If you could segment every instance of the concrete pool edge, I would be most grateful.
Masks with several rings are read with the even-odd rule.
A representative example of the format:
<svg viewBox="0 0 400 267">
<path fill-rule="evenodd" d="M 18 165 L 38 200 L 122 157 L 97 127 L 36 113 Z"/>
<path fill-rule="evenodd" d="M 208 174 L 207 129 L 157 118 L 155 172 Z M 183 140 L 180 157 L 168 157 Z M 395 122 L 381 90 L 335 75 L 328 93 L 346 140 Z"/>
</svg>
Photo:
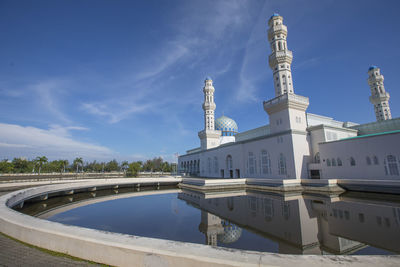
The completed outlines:
<svg viewBox="0 0 400 267">
<path fill-rule="evenodd" d="M 142 237 L 125 235 L 60 224 L 36 218 L 22 214 L 9 208 L 7 204 L 11 205 L 32 197 L 43 195 L 49 192 L 75 190 L 79 188 L 91 188 L 103 186 L 112 186 L 116 184 L 133 185 L 139 183 L 148 183 L 159 184 L 174 182 L 179 183 L 180 179 L 168 178 L 126 179 L 119 179 L 90 181 L 79 183 L 48 185 L 16 191 L 0 197 L 0 231 L 5 234 L 29 244 L 88 260 L 118 266 L 182 266 L 261 266 L 287 266 L 296 264 L 298 266 L 316 266 L 325 265 L 330 266 L 348 264 L 355 266 L 377 265 L 396 266 L 400 261 L 400 256 L 310 256 L 276 254 L 221 248 L 216 248 L 204 245 Z"/>
</svg>

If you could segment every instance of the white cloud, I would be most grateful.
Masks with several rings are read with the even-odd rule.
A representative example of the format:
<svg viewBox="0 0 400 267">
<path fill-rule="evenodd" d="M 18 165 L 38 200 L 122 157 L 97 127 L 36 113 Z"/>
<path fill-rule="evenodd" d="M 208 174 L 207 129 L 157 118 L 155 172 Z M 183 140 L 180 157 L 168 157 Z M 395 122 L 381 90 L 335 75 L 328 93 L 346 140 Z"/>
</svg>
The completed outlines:
<svg viewBox="0 0 400 267">
<path fill-rule="evenodd" d="M 259 80 L 263 79 L 263 72 L 258 69 L 254 66 L 259 66 L 265 63 L 265 57 L 260 57 L 260 55 L 264 55 L 264 50 L 259 51 L 262 46 L 260 43 L 266 43 L 266 40 L 263 39 L 265 35 L 259 33 L 265 32 L 266 23 L 265 18 L 265 14 L 269 13 L 271 9 L 265 1 L 264 4 L 255 23 L 248 40 L 246 46 L 241 68 L 239 75 L 239 85 L 237 88 L 235 95 L 235 100 L 241 102 L 255 102 L 260 101 L 257 97 L 257 88 L 256 84 Z M 269 66 L 265 64 L 265 68 Z"/>
<path fill-rule="evenodd" d="M 210 55 L 224 49 L 226 53 L 222 55 L 218 52 L 212 63 L 207 62 L 206 72 L 214 77 L 228 72 L 233 65 L 229 50 L 231 46 L 226 46 L 233 34 L 239 31 L 250 17 L 248 10 L 251 2 L 239 0 L 230 0 L 228 1 L 212 1 L 213 8 L 204 13 L 198 11 L 206 5 L 201 2 L 187 2 L 176 10 L 179 20 L 169 28 L 173 32 L 169 40 L 150 54 L 144 62 L 136 62 L 132 67 L 133 70 L 140 66 L 140 71 L 130 72 L 119 80 L 104 86 L 109 91 L 119 91 L 127 86 L 130 90 L 124 95 L 118 95 L 100 100 L 81 103 L 81 109 L 92 115 L 105 118 L 108 123 L 116 123 L 127 118 L 132 115 L 147 112 L 153 112 L 160 113 L 168 107 L 173 110 L 172 106 L 182 100 L 165 100 L 168 96 L 167 92 L 172 89 L 166 86 L 171 70 L 179 64 L 183 64 L 187 68 L 201 68 Z"/>
<path fill-rule="evenodd" d="M 51 159 L 58 159 L 63 158 L 72 159 L 76 157 L 82 157 L 86 160 L 93 159 L 111 159 L 118 155 L 114 152 L 106 147 L 89 143 L 77 141 L 70 137 L 69 130 L 87 130 L 86 128 L 71 126 L 73 127 L 68 127 L 54 126 L 47 130 L 28 126 L 26 127 L 14 124 L 10 124 L 0 123 L 0 148 L 1 146 L 0 158 L 27 157 L 32 158 L 38 156 L 44 155 Z"/>
<path fill-rule="evenodd" d="M 113 103 L 108 104 L 102 103 L 83 103 L 81 107 L 84 110 L 93 115 L 107 117 L 109 123 L 117 123 L 133 114 L 143 113 L 151 110 L 157 104 L 148 102 L 150 103 L 138 104 L 132 103 L 130 107 L 122 107 L 120 102 L 119 104 Z M 117 106 L 118 108 L 113 107 Z"/>
<path fill-rule="evenodd" d="M 52 79 L 44 80 L 33 85 L 31 88 L 34 92 L 35 100 L 39 101 L 40 105 L 48 110 L 50 114 L 54 116 L 59 120 L 65 123 L 71 123 L 71 121 L 61 110 L 61 104 L 58 100 L 57 95 L 64 92 L 65 88 L 68 86 L 66 80 Z"/>
</svg>

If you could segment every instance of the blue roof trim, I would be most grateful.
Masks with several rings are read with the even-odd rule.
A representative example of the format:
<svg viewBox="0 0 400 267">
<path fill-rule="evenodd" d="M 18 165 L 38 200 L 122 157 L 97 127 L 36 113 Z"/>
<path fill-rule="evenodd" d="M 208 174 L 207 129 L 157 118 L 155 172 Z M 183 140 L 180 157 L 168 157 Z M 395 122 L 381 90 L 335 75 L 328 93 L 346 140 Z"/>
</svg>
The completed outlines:
<svg viewBox="0 0 400 267">
<path fill-rule="evenodd" d="M 274 17 L 281 16 L 277 13 L 274 13 L 270 18 L 270 19 Z"/>
<path fill-rule="evenodd" d="M 377 66 L 373 65 L 369 67 L 368 71 L 378 68 Z"/>
</svg>

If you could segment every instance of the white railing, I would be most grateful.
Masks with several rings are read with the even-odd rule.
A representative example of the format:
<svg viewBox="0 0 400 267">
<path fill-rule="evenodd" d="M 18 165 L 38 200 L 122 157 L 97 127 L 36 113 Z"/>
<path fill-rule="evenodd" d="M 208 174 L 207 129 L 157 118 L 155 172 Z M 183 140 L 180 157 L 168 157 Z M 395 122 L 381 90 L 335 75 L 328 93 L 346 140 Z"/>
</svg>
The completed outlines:
<svg viewBox="0 0 400 267">
<path fill-rule="evenodd" d="M 293 58 L 293 56 L 292 51 L 288 50 L 284 50 L 282 51 L 277 51 L 273 53 L 269 56 L 269 61 L 274 60 L 276 58 L 281 58 L 286 57 Z"/>
<path fill-rule="evenodd" d="M 309 98 L 307 97 L 302 96 L 294 94 L 284 94 L 267 101 L 264 101 L 263 103 L 265 108 L 265 106 L 273 105 L 280 102 L 288 100 L 291 100 L 299 102 L 306 104 L 309 104 Z"/>
</svg>

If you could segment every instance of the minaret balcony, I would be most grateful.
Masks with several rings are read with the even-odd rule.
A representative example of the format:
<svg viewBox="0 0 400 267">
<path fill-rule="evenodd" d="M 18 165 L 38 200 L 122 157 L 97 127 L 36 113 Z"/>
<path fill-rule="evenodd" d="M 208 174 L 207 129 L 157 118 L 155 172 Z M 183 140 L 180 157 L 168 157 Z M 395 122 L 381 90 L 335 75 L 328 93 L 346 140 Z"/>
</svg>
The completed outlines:
<svg viewBox="0 0 400 267">
<path fill-rule="evenodd" d="M 293 57 L 292 51 L 288 50 L 283 50 L 281 51 L 276 51 L 272 53 L 269 57 L 269 63 L 271 68 L 273 68 L 276 64 L 285 63 L 291 64 Z"/>
<path fill-rule="evenodd" d="M 216 108 L 216 104 L 213 102 L 206 102 L 204 103 L 203 104 L 203 110 L 215 110 Z"/>
<path fill-rule="evenodd" d="M 376 95 L 370 96 L 369 99 L 372 104 L 379 104 L 383 102 L 388 101 L 390 98 L 390 94 L 387 92 L 383 93 L 381 93 Z"/>
<path fill-rule="evenodd" d="M 368 78 L 368 82 L 370 85 L 375 83 L 376 82 L 382 82 L 384 81 L 384 77 L 381 75 L 379 76 L 373 76 Z"/>
<path fill-rule="evenodd" d="M 309 104 L 309 99 L 310 98 L 290 93 L 288 94 L 284 94 L 276 97 L 270 100 L 266 101 L 263 102 L 263 106 L 265 111 L 269 114 L 285 108 L 292 108 L 300 110 L 306 110 Z"/>
<path fill-rule="evenodd" d="M 286 26 L 282 24 L 278 24 L 280 25 L 275 25 L 272 27 L 268 29 L 268 37 L 271 42 L 272 37 L 276 34 L 287 34 L 287 26 Z"/>
</svg>

